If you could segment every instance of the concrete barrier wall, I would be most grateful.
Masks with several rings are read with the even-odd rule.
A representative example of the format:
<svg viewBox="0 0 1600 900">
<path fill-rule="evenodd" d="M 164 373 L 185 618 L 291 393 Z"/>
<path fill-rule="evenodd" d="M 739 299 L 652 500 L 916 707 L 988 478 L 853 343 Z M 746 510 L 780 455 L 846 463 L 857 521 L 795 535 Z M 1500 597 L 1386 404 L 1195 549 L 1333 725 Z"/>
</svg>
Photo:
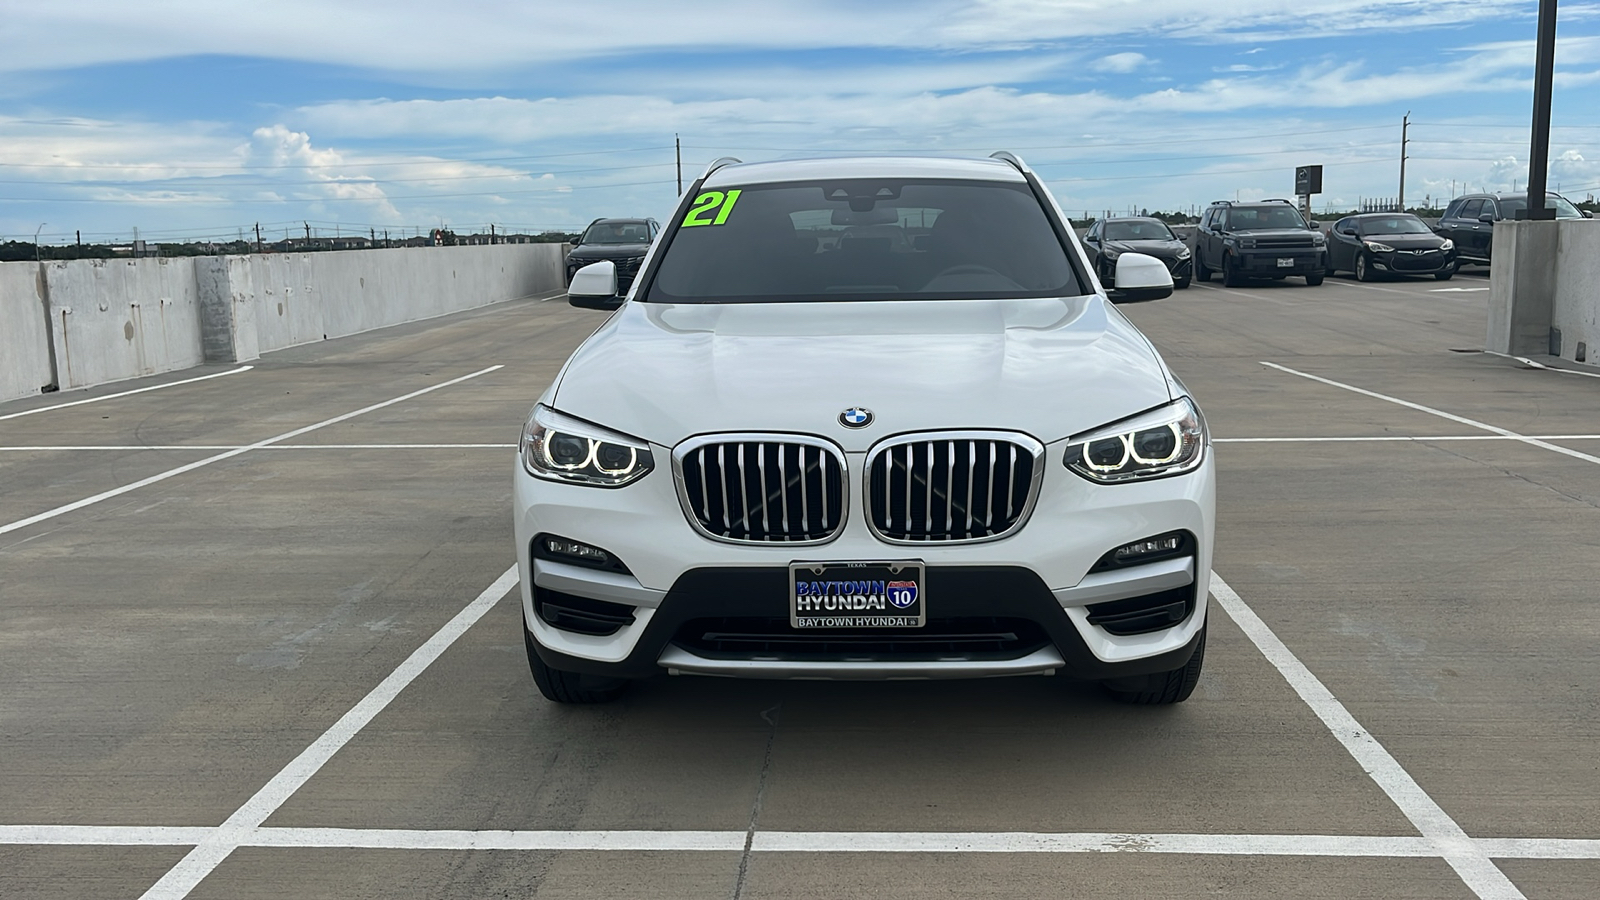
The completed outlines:
<svg viewBox="0 0 1600 900">
<path fill-rule="evenodd" d="M 50 303 L 57 381 L 62 390 L 192 367 L 203 362 L 194 260 L 146 258 L 49 262 L 44 264 Z"/>
<path fill-rule="evenodd" d="M 1555 295 L 1552 313 L 1552 325 L 1559 330 L 1559 355 L 1567 359 L 1575 359 L 1579 342 L 1584 343 L 1585 361 L 1591 363 L 1600 362 L 1600 308 L 1600 220 L 1564 220 L 1558 223 L 1555 262 Z"/>
<path fill-rule="evenodd" d="M 195 366 L 203 362 L 234 362 L 257 358 L 261 353 L 562 289 L 564 244 L 519 244 L 321 253 L 194 258 L 85 260 L 38 263 L 0 263 L 0 401 L 37 393 L 44 384 L 70 389 Z"/>
<path fill-rule="evenodd" d="M 1557 356 L 1576 361 L 1579 342 L 1584 344 L 1584 362 L 1597 362 L 1596 341 L 1600 339 L 1600 226 L 1600 220 L 1576 219 L 1551 221 L 1500 221 L 1494 225 L 1490 294 L 1485 347 L 1491 351 L 1528 356 Z"/>
<path fill-rule="evenodd" d="M 23 262 L 0 263 L 0 402 L 36 394 L 45 386 L 52 384 L 54 377 L 50 360 L 43 295 L 44 284 L 39 263 Z"/>
</svg>

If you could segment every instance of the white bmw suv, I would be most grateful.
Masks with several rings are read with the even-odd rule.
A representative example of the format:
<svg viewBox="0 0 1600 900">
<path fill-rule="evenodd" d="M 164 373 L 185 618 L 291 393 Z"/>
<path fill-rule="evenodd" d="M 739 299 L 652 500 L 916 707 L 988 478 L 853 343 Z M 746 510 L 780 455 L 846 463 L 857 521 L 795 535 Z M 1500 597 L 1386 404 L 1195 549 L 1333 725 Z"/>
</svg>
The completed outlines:
<svg viewBox="0 0 1600 900">
<path fill-rule="evenodd" d="M 684 196 L 623 299 L 608 261 L 579 270 L 569 292 L 574 305 L 618 308 L 576 351 L 533 410 L 521 438 L 513 495 L 527 655 L 538 688 L 553 702 L 608 701 L 631 680 L 666 673 L 762 678 L 857 679 L 953 678 L 1060 673 L 1100 681 L 1120 700 L 1151 704 L 1181 702 L 1193 691 L 1203 660 L 1214 510 L 1214 470 L 1205 422 L 1196 404 L 1146 339 L 1108 301 L 1057 204 L 1022 161 L 1004 152 L 990 159 L 868 158 L 713 164 Z M 1152 298 L 1171 294 L 1171 278 L 1161 262 L 1130 252 L 1116 262 L 1119 291 Z"/>
</svg>

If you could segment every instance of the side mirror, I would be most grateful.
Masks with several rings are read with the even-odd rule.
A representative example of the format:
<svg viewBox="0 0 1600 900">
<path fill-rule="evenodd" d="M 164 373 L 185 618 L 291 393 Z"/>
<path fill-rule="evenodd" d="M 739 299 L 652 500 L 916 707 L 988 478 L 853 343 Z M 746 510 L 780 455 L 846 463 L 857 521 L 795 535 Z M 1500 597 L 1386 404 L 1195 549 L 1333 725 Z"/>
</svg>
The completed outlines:
<svg viewBox="0 0 1600 900">
<path fill-rule="evenodd" d="M 1170 296 L 1173 292 L 1173 282 L 1169 271 L 1163 262 L 1151 256 L 1137 253 L 1123 253 L 1116 259 L 1113 298 L 1117 301 L 1142 301 L 1162 299 Z"/>
<path fill-rule="evenodd" d="M 1307 223 L 1307 230 L 1318 231 L 1322 230 L 1319 222 L 1315 220 L 1312 220 Z"/>
<path fill-rule="evenodd" d="M 1594 218 L 1593 212 L 1588 210 L 1582 210 L 1581 212 L 1584 218 L 1590 219 Z"/>
<path fill-rule="evenodd" d="M 579 269 L 574 275 L 567 292 L 570 305 L 581 308 L 608 310 L 618 309 L 625 298 L 618 296 L 618 283 L 615 263 L 609 260 L 602 260 Z"/>
<path fill-rule="evenodd" d="M 1480 223 L 1493 224 L 1495 220 L 1493 213 L 1483 213 L 1477 218 Z"/>
</svg>

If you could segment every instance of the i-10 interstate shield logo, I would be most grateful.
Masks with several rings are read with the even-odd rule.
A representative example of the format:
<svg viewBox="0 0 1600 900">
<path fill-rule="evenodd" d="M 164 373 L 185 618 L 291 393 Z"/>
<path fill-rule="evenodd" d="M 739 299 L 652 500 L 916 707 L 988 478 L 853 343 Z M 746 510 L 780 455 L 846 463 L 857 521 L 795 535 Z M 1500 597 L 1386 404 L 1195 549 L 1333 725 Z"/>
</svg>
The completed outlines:
<svg viewBox="0 0 1600 900">
<path fill-rule="evenodd" d="M 913 581 L 889 581 L 886 586 L 887 598 L 892 605 L 899 609 L 905 609 L 915 604 L 918 594 L 918 585 Z"/>
</svg>

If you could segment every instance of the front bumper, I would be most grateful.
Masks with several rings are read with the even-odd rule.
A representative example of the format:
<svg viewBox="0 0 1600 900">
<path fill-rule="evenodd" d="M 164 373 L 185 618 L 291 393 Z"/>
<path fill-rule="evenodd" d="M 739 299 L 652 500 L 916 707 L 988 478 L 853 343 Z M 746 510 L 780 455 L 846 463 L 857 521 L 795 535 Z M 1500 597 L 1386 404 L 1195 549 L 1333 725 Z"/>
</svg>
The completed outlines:
<svg viewBox="0 0 1600 900">
<path fill-rule="evenodd" d="M 1289 248 L 1283 249 L 1259 249 L 1235 250 L 1235 256 L 1240 272 L 1249 277 L 1270 277 L 1292 275 L 1320 274 L 1326 272 L 1326 254 L 1324 249 Z M 1280 265 L 1280 260 L 1290 260 L 1290 265 Z"/>
<path fill-rule="evenodd" d="M 1369 252 L 1369 258 L 1374 268 L 1380 271 L 1405 275 L 1430 275 L 1453 270 L 1457 263 L 1455 251 L 1428 251 L 1421 253 L 1404 250 L 1397 250 L 1388 252 Z"/>
<path fill-rule="evenodd" d="M 1064 441 L 1047 447 L 1038 502 L 1029 521 L 1006 539 L 978 544 L 891 546 L 873 537 L 865 522 L 860 497 L 852 492 L 846 523 L 835 540 L 820 546 L 746 545 L 711 541 L 694 530 L 684 515 L 666 466 L 624 488 L 611 490 L 537 480 L 517 466 L 514 490 L 515 525 L 525 619 L 540 656 L 555 669 L 637 679 L 665 671 L 770 678 L 908 678 L 971 677 L 1056 671 L 1091 678 L 1114 678 L 1175 669 L 1188 660 L 1205 620 L 1214 502 L 1213 460 L 1188 475 L 1139 483 L 1096 486 L 1061 465 Z M 787 566 L 794 561 L 844 561 L 918 558 L 926 563 L 930 618 L 951 619 L 943 627 L 960 630 L 955 621 L 1006 620 L 983 628 L 1014 634 L 1014 640 L 974 653 L 919 654 L 912 648 L 890 646 L 859 653 L 760 652 L 747 647 L 722 653 L 684 628 L 706 620 L 740 620 L 722 631 L 770 630 L 780 645 L 789 613 Z M 1186 615 L 1172 626 L 1135 634 L 1117 634 L 1090 620 L 1098 605 L 1163 593 L 1186 597 Z M 611 634 L 585 634 L 554 626 L 539 614 L 540 601 L 557 594 L 619 604 L 625 614 Z M 1087 575 L 1097 560 L 1119 545 L 1177 529 L 1196 536 L 1193 556 Z M 543 533 L 595 545 L 618 557 L 630 571 L 627 575 L 531 559 L 530 542 Z M 863 469 L 865 453 L 846 454 L 852 478 Z M 670 448 L 659 447 L 656 459 L 670 459 Z"/>
</svg>

